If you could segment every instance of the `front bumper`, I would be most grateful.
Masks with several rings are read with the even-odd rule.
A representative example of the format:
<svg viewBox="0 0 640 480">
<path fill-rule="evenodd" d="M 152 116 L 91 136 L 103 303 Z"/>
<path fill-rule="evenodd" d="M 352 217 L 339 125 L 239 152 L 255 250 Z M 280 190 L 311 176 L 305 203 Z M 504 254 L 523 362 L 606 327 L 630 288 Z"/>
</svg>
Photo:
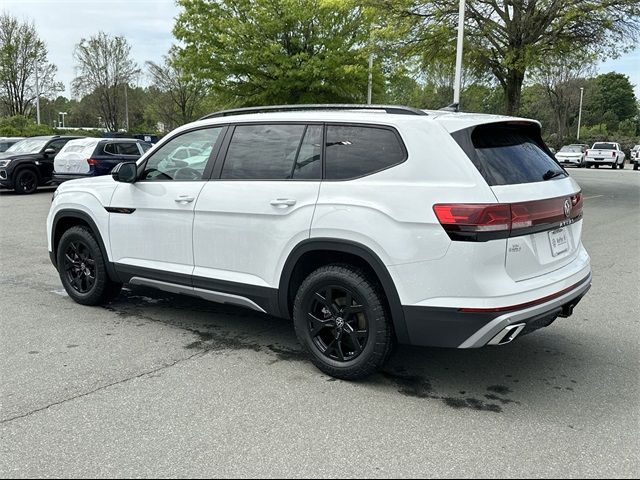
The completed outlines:
<svg viewBox="0 0 640 480">
<path fill-rule="evenodd" d="M 403 308 L 411 345 L 456 348 L 479 348 L 487 345 L 508 343 L 515 338 L 547 326 L 554 322 L 558 316 L 569 317 L 572 313 L 574 308 L 591 287 L 592 274 L 590 274 L 568 290 L 527 304 L 513 307 L 506 312 L 499 308 L 473 311 L 465 309 L 407 306 Z M 522 328 L 508 328 L 513 326 Z"/>
</svg>

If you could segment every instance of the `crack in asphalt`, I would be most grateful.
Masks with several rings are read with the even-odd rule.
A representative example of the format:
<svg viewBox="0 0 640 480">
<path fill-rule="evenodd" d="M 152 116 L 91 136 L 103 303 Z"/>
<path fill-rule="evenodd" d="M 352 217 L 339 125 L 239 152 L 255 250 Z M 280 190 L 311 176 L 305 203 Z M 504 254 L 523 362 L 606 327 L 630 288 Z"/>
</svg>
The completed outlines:
<svg viewBox="0 0 640 480">
<path fill-rule="evenodd" d="M 0 425 L 31 416 L 37 413 L 47 410 L 52 407 L 64 404 L 71 401 L 88 396 L 111 387 L 126 383 L 132 380 L 145 377 L 172 367 L 179 364 L 190 360 L 196 357 L 202 356 L 207 352 L 198 352 L 187 357 L 148 371 L 143 372 L 124 379 L 101 386 L 93 390 L 77 395 L 55 402 L 40 408 L 35 409 L 26 413 L 9 418 L 0 420 Z"/>
</svg>

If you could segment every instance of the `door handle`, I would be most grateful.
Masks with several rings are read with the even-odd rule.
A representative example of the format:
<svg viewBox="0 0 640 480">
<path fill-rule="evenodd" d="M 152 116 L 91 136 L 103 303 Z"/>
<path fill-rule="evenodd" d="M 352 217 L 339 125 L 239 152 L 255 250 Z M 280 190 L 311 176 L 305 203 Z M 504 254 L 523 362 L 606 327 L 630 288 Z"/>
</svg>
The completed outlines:
<svg viewBox="0 0 640 480">
<path fill-rule="evenodd" d="M 272 200 L 269 204 L 275 207 L 289 207 L 293 206 L 298 202 L 294 199 L 293 199 L 277 198 L 279 199 Z"/>
<path fill-rule="evenodd" d="M 177 203 L 185 204 L 193 202 L 195 199 L 195 197 L 194 196 L 186 195 L 179 195 L 175 200 L 176 204 Z"/>
</svg>

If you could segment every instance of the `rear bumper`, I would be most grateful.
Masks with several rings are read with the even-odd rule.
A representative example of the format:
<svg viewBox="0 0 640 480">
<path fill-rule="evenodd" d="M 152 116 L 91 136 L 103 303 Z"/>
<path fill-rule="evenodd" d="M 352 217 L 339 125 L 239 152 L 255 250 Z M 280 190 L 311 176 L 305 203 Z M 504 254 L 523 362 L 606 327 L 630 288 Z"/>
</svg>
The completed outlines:
<svg viewBox="0 0 640 480">
<path fill-rule="evenodd" d="M 411 345 L 457 348 L 479 348 L 489 344 L 500 344 L 507 343 L 517 337 L 550 325 L 559 316 L 570 316 L 574 308 L 590 288 L 592 277 L 590 272 L 585 278 L 568 289 L 526 304 L 509 307 L 489 309 L 464 309 L 412 306 L 403 307 Z"/>
</svg>

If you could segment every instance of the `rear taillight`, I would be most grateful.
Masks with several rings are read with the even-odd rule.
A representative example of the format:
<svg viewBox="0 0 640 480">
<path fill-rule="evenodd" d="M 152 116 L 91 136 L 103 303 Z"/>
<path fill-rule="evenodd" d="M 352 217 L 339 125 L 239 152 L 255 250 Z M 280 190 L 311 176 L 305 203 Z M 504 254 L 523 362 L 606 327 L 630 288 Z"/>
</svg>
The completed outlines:
<svg viewBox="0 0 640 480">
<path fill-rule="evenodd" d="M 94 166 L 98 165 L 98 160 L 90 158 L 88 160 L 87 158 L 87 162 L 90 166 Z"/>
<path fill-rule="evenodd" d="M 510 204 L 438 204 L 433 207 L 437 218 L 452 240 L 473 241 L 482 241 L 519 236 L 560 227 L 574 222 L 582 216 L 582 194 L 579 192 L 573 196 Z"/>
</svg>

